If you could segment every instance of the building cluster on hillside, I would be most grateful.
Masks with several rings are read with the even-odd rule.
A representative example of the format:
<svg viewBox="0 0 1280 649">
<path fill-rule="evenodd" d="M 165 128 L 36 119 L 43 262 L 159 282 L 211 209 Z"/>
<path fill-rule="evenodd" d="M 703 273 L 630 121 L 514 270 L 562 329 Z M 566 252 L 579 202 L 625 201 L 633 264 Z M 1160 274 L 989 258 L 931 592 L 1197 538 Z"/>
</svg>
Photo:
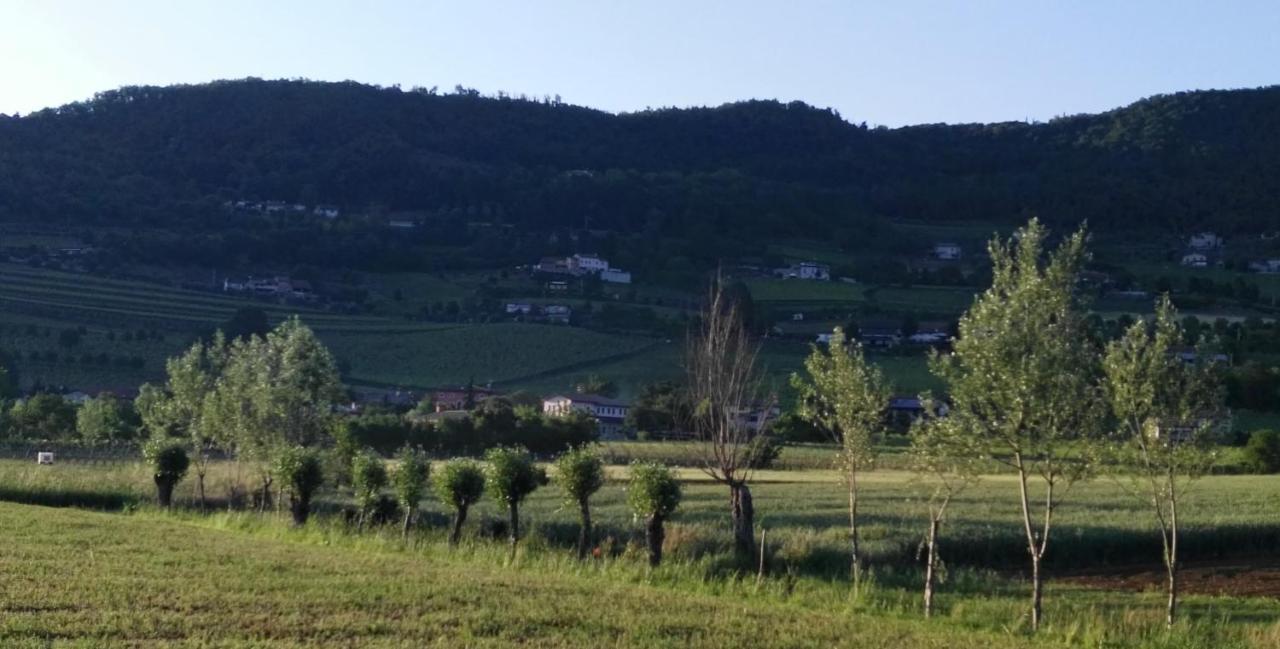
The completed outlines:
<svg viewBox="0 0 1280 649">
<path fill-rule="evenodd" d="M 815 262 L 805 261 L 774 269 L 772 274 L 778 278 L 824 281 L 829 281 L 831 277 L 829 266 Z"/>
<path fill-rule="evenodd" d="M 519 320 L 547 322 L 557 324 L 569 324 L 572 317 L 572 309 L 565 305 L 538 305 L 520 302 L 512 302 L 505 305 L 505 312 Z"/>
<path fill-rule="evenodd" d="M 301 215 L 309 213 L 315 216 L 330 219 L 337 218 L 340 214 L 340 210 L 337 206 L 329 205 L 320 205 L 308 206 L 304 204 L 277 200 L 258 201 L 246 200 L 224 202 L 224 207 L 238 211 L 272 215 L 293 214 Z"/>
<path fill-rule="evenodd" d="M 948 344 L 951 336 L 946 322 L 921 322 L 913 333 L 905 334 L 899 324 L 871 322 L 863 325 L 859 328 L 857 338 L 862 347 L 889 349 L 904 344 L 927 346 L 936 346 Z M 834 333 L 822 333 L 817 335 L 815 342 L 822 344 L 830 344 Z"/>
<path fill-rule="evenodd" d="M 1181 265 L 1194 268 L 1205 268 L 1218 261 L 1224 245 L 1223 238 L 1212 232 L 1207 231 L 1194 234 L 1188 239 L 1186 250 L 1180 260 Z"/>
<path fill-rule="evenodd" d="M 938 260 L 949 261 L 953 261 L 960 260 L 962 256 L 962 249 L 960 245 L 952 242 L 940 242 L 935 244 L 931 252 L 931 256 Z"/>
<path fill-rule="evenodd" d="M 276 276 L 267 278 L 259 278 L 249 277 L 244 280 L 225 279 L 223 283 L 223 291 L 228 292 L 247 293 L 267 297 L 276 297 L 300 300 L 314 300 L 316 296 L 311 284 L 305 280 L 298 280 L 283 276 Z"/>
<path fill-rule="evenodd" d="M 632 281 L 631 273 L 621 269 L 612 267 L 607 260 L 602 258 L 595 254 L 587 254 L 579 253 L 568 257 L 543 257 L 533 268 L 534 272 L 558 275 L 566 275 L 576 277 L 591 275 L 598 276 L 602 281 L 629 285 Z"/>
</svg>

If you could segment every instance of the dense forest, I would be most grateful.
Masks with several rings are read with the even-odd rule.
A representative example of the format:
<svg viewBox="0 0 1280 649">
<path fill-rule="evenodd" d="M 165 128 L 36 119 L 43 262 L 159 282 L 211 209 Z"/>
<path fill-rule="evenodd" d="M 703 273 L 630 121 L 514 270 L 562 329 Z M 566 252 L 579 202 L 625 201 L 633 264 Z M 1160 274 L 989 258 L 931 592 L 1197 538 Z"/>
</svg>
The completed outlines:
<svg viewBox="0 0 1280 649">
<path fill-rule="evenodd" d="M 23 116 L 0 116 L 0 220 L 95 225 L 217 224 L 228 200 L 273 200 L 341 206 L 346 214 L 413 214 L 443 238 L 458 219 L 498 223 L 529 232 L 581 227 L 711 242 L 727 230 L 743 237 L 805 235 L 824 232 L 856 240 L 877 224 L 901 218 L 926 221 L 975 220 L 1016 223 L 1033 214 L 1059 224 L 1088 220 L 1095 229 L 1151 228 L 1180 232 L 1206 224 L 1229 233 L 1275 229 L 1280 201 L 1280 88 L 1194 92 L 1153 97 L 1107 113 L 1059 118 L 1048 122 L 871 128 L 799 102 L 747 101 L 713 108 L 663 109 L 616 115 L 545 98 L 486 97 L 462 87 L 447 93 L 343 83 L 247 79 L 174 87 L 128 87 L 99 94 L 90 100 Z"/>
</svg>

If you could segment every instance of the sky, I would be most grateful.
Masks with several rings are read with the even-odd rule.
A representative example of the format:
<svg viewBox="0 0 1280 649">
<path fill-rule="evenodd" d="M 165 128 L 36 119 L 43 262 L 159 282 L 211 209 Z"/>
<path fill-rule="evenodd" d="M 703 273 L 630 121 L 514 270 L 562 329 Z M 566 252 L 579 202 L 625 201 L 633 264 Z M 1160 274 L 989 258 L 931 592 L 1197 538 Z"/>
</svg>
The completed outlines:
<svg viewBox="0 0 1280 649">
<path fill-rule="evenodd" d="M 0 112 L 12 115 L 75 101 L 124 85 L 187 83 L 246 77 L 360 81 L 380 85 L 470 87 L 487 94 L 559 95 L 568 102 L 615 112 L 670 106 L 703 106 L 753 98 L 801 101 L 838 110 L 846 120 L 876 125 L 1045 120 L 1061 115 L 1108 110 L 1154 94 L 1194 89 L 1255 87 L 1280 83 L 1280 0 L 1185 1 L 1181 0 L 1040 1 L 786 0 L 526 0 L 522 2 L 380 0 L 0 0 Z"/>
</svg>

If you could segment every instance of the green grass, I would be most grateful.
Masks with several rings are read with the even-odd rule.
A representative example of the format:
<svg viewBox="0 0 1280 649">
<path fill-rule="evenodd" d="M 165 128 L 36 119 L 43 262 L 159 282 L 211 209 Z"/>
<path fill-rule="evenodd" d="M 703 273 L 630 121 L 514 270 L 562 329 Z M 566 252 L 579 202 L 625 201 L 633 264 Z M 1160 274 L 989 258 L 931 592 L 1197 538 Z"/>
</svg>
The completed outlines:
<svg viewBox="0 0 1280 649">
<path fill-rule="evenodd" d="M 918 617 L 917 571 L 889 565 L 884 549 L 897 536 L 914 543 L 920 531 L 919 508 L 908 499 L 914 488 L 904 473 L 876 472 L 866 482 L 866 536 L 879 565 L 863 589 L 855 594 L 842 577 L 819 572 L 843 561 L 843 494 L 832 473 L 821 471 L 762 472 L 753 487 L 760 524 L 768 530 L 771 574 L 761 582 L 739 577 L 727 559 L 727 492 L 686 469 L 686 497 L 668 536 L 668 561 L 657 571 L 646 570 L 637 545 L 637 527 L 625 509 L 621 486 L 612 482 L 594 499 L 595 517 L 611 551 L 603 560 L 580 564 L 569 557 L 574 521 L 553 485 L 536 491 L 523 510 L 529 531 L 513 564 L 503 543 L 479 537 L 475 531 L 504 513 L 487 499 L 474 513 L 464 545 L 454 552 L 445 548 L 439 504 L 424 502 L 426 527 L 404 543 L 392 527 L 357 535 L 336 517 L 321 516 L 303 530 L 290 529 L 274 515 L 137 512 L 130 515 L 0 504 L 0 527 L 8 531 L 0 568 L 9 577 L 0 582 L 0 645 L 8 647 L 177 645 L 250 646 L 754 646 L 1015 647 L 1034 646 L 1131 647 L 1273 647 L 1280 636 L 1280 611 L 1266 599 L 1192 596 L 1184 598 L 1184 621 L 1170 633 L 1162 630 L 1160 593 L 1104 592 L 1051 583 L 1046 596 L 1047 624 L 1039 637 L 1028 636 L 1022 616 L 1025 587 L 1018 578 L 952 565 L 940 592 L 938 618 L 925 622 Z M 1133 534 L 1150 535 L 1141 507 L 1104 481 L 1079 486 L 1063 509 L 1052 570 L 1061 570 L 1061 555 Z M 1270 521 L 1280 488 L 1272 478 L 1214 478 L 1206 481 L 1188 515 L 1189 524 L 1222 526 Z M 1017 538 L 1012 479 L 995 476 L 962 499 L 944 539 L 951 560 L 982 535 Z M 24 487 L 115 490 L 149 494 L 145 472 L 138 465 L 40 467 L 0 461 L 0 484 Z M 216 466 L 216 490 L 233 478 L 231 465 Z M 191 499 L 189 480 L 178 492 L 182 503 Z"/>
</svg>

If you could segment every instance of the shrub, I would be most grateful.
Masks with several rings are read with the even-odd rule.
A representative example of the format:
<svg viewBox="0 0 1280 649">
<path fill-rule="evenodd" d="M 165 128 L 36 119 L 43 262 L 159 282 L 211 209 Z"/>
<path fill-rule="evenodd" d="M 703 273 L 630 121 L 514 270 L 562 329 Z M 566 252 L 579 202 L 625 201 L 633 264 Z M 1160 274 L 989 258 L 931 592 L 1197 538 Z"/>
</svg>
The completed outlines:
<svg viewBox="0 0 1280 649">
<path fill-rule="evenodd" d="M 578 559 L 585 559 L 590 544 L 591 524 L 589 498 L 604 485 L 604 466 L 597 454 L 587 447 L 580 447 L 568 451 L 560 456 L 555 463 L 556 470 L 555 481 L 565 491 L 567 505 L 578 507 L 580 512 L 580 531 L 577 545 Z"/>
<path fill-rule="evenodd" d="M 1252 433 L 1244 449 L 1244 457 L 1245 465 L 1251 472 L 1270 474 L 1280 472 L 1280 432 L 1272 430 L 1259 430 Z"/>
<path fill-rule="evenodd" d="M 475 461 L 464 459 L 456 459 L 448 462 L 434 475 L 433 486 L 437 497 L 455 512 L 449 543 L 452 546 L 457 544 L 470 506 L 480 499 L 485 489 L 485 480 L 484 473 Z"/>
<path fill-rule="evenodd" d="M 385 465 L 382 459 L 371 451 L 365 451 L 355 456 L 352 466 L 352 482 L 358 515 L 358 528 L 362 530 L 382 491 L 386 487 L 388 478 Z"/>
<path fill-rule="evenodd" d="M 398 464 L 393 476 L 393 484 L 397 499 L 404 512 L 402 534 L 407 535 L 419 503 L 424 494 L 431 466 L 424 452 L 420 449 L 404 446 L 398 454 Z"/>
<path fill-rule="evenodd" d="M 316 489 L 320 487 L 324 480 L 323 462 L 319 453 L 304 447 L 296 446 L 285 449 L 277 456 L 273 468 L 273 474 L 289 489 L 290 509 L 294 525 L 304 525 L 309 517 L 312 496 Z"/>
<path fill-rule="evenodd" d="M 545 471 L 535 465 L 530 454 L 521 447 L 498 447 L 489 450 L 485 455 L 486 465 L 486 488 L 495 499 L 507 506 L 510 518 L 510 542 L 513 553 L 519 538 L 519 504 L 531 493 L 547 481 Z"/>
<path fill-rule="evenodd" d="M 166 438 L 154 438 L 143 446 L 144 459 L 152 469 L 157 491 L 157 499 L 160 506 L 171 507 L 173 488 L 186 474 L 190 465 L 190 460 L 186 449 L 180 441 Z"/>
<path fill-rule="evenodd" d="M 636 515 L 644 518 L 650 565 L 655 566 L 660 564 L 662 556 L 662 548 L 665 535 L 664 522 L 677 510 L 681 497 L 681 487 L 673 472 L 666 466 L 650 462 L 636 462 L 631 465 L 631 474 L 627 497 L 628 503 Z"/>
<path fill-rule="evenodd" d="M 751 469 L 768 469 L 776 462 L 782 451 L 782 447 L 773 436 L 758 435 L 751 440 L 748 450 L 748 461 Z"/>
</svg>

